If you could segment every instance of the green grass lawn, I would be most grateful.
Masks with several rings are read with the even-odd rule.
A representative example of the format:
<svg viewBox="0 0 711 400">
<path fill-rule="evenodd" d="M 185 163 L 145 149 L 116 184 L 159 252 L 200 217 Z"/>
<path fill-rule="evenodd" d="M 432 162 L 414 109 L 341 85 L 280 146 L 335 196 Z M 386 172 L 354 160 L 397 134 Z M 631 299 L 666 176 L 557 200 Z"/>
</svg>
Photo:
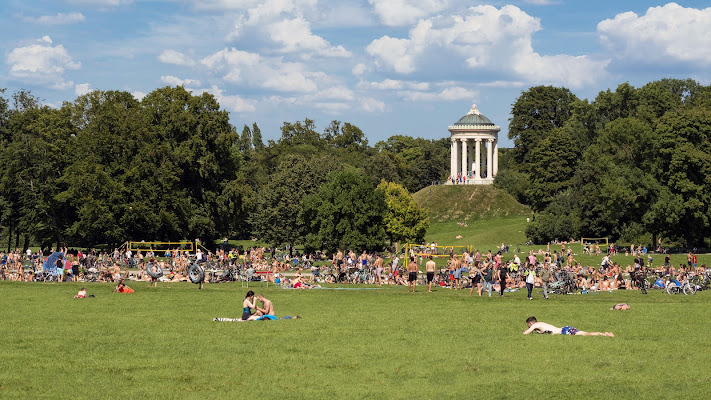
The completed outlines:
<svg viewBox="0 0 711 400">
<path fill-rule="evenodd" d="M 85 284 L 95 299 L 72 300 L 81 284 L 56 284 L 0 282 L 3 306 L 0 310 L 2 348 L 0 376 L 0 398 L 237 398 L 357 398 L 395 399 L 428 398 L 706 398 L 711 395 L 708 322 L 711 315 L 710 292 L 699 292 L 696 296 L 670 295 L 655 290 L 646 296 L 637 291 L 557 296 L 545 302 L 537 292 L 534 301 L 527 301 L 525 292 L 507 293 L 504 298 L 469 297 L 467 292 L 441 289 L 426 294 L 422 286 L 415 295 L 400 287 L 371 290 L 292 290 L 259 287 L 254 290 L 273 300 L 278 316 L 299 314 L 303 319 L 262 322 L 218 323 L 211 320 L 217 316 L 238 316 L 245 290 L 237 283 L 206 286 L 202 292 L 190 283 L 164 284 L 153 290 L 145 283 L 132 283 L 135 294 L 112 294 L 110 284 Z M 531 315 L 558 326 L 571 325 L 586 331 L 613 331 L 617 337 L 567 337 L 543 335 L 523 336 L 524 320 Z M 621 300 L 633 305 L 629 312 L 607 310 Z"/>
</svg>

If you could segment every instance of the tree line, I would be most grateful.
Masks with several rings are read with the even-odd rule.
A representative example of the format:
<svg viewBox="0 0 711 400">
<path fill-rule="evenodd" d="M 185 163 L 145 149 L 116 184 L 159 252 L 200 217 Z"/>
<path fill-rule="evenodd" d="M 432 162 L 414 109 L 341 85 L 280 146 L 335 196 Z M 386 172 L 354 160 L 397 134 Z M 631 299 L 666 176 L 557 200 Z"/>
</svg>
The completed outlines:
<svg viewBox="0 0 711 400">
<path fill-rule="evenodd" d="M 514 147 L 507 156 L 494 184 L 506 190 L 535 211 L 534 220 L 526 229 L 527 238 L 537 243 L 584 237 L 608 237 L 616 241 L 656 244 L 659 238 L 664 238 L 665 245 L 676 245 L 690 248 L 709 246 L 711 231 L 711 86 L 704 86 L 693 80 L 662 79 L 637 88 L 625 83 L 612 90 L 600 92 L 593 101 L 581 100 L 567 88 L 546 86 L 533 87 L 523 92 L 513 105 L 508 137 L 514 140 Z"/>
<path fill-rule="evenodd" d="M 127 240 L 176 240 L 200 238 L 204 244 L 222 238 L 260 238 L 276 246 L 286 244 L 329 250 L 340 248 L 379 249 L 394 241 L 422 240 L 428 225 L 427 213 L 416 205 L 409 194 L 444 178 L 448 174 L 449 139 L 432 140 L 396 135 L 370 146 L 363 132 L 355 125 L 334 120 L 320 133 L 312 120 L 282 123 L 280 139 L 264 141 L 258 124 L 245 124 L 241 130 L 230 124 L 229 115 L 209 93 L 193 94 L 180 87 L 162 87 L 139 100 L 123 91 L 94 91 L 52 109 L 28 91 L 20 90 L 9 97 L 0 89 L 0 203 L 0 238 L 9 248 L 35 246 L 115 246 Z"/>
</svg>

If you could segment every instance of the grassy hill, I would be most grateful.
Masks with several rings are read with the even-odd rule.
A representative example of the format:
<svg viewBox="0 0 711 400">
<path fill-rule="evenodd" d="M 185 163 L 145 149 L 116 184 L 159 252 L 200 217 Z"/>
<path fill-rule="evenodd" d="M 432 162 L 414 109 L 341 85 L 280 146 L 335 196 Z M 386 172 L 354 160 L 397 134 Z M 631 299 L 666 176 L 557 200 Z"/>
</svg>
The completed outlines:
<svg viewBox="0 0 711 400">
<path fill-rule="evenodd" d="M 503 242 L 512 245 L 525 242 L 526 217 L 532 216 L 528 207 L 519 203 L 509 194 L 490 185 L 439 185 L 424 188 L 413 195 L 415 201 L 429 211 L 431 225 L 425 239 L 429 241 L 434 241 L 441 245 L 473 245 L 481 249 L 494 249 Z M 462 236 L 461 240 L 456 238 Z"/>
</svg>

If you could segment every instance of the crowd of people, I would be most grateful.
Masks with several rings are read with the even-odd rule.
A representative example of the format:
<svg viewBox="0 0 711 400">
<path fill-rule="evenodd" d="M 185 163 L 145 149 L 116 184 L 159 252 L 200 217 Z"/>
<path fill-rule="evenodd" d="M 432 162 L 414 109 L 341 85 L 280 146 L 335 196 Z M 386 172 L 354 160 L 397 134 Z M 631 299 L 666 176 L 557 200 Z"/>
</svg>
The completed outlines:
<svg viewBox="0 0 711 400">
<path fill-rule="evenodd" d="M 418 284 L 426 284 L 428 292 L 435 286 L 456 290 L 468 289 L 470 295 L 499 294 L 526 289 L 528 298 L 532 298 L 533 288 L 541 288 L 545 299 L 553 286 L 565 281 L 568 290 L 592 291 L 635 290 L 645 287 L 641 280 L 650 278 L 659 286 L 666 284 L 656 279 L 662 277 L 684 283 L 692 276 L 706 274 L 706 265 L 698 266 L 696 253 L 688 252 L 686 264 L 672 265 L 668 254 L 663 255 L 663 263 L 654 264 L 652 255 L 642 246 L 625 247 L 626 254 L 634 256 L 633 261 L 624 267 L 612 259 L 620 251 L 614 246 L 608 247 L 598 266 L 583 265 L 577 261 L 570 245 L 560 243 L 560 250 L 551 250 L 550 246 L 521 255 L 517 253 L 505 260 L 509 249 L 503 242 L 495 251 L 481 252 L 475 249 L 456 254 L 452 246 L 448 252 L 435 243 L 428 243 L 416 249 L 416 253 L 374 253 L 337 250 L 328 260 L 324 254 L 277 254 L 276 250 L 257 246 L 246 250 L 222 249 L 212 252 L 198 249 L 193 254 L 176 248 L 159 253 L 150 249 L 146 251 L 116 250 L 112 252 L 58 250 L 59 255 L 53 263 L 53 280 L 120 282 L 128 280 L 152 282 L 181 282 L 189 280 L 189 267 L 195 263 L 214 270 L 237 269 L 237 276 L 247 276 L 251 279 L 264 280 L 286 287 L 298 289 L 318 288 L 324 283 L 395 285 L 408 286 L 409 290 L 415 291 Z M 57 253 L 53 248 L 48 253 L 17 250 L 0 254 L 0 280 L 35 281 L 35 274 L 47 268 L 49 255 Z M 587 244 L 583 251 L 589 254 L 602 254 L 599 245 Z M 158 279 L 150 272 L 163 271 Z"/>
</svg>

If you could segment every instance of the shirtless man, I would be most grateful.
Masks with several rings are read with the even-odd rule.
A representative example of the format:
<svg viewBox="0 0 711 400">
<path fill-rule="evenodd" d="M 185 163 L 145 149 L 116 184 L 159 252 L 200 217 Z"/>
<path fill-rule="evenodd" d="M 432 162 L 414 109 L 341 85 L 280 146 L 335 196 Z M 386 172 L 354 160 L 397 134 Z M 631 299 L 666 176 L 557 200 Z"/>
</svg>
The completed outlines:
<svg viewBox="0 0 711 400">
<path fill-rule="evenodd" d="M 343 256 L 344 258 L 342 251 L 341 252 L 340 248 L 334 256 L 334 259 L 338 273 L 337 283 L 339 283 L 343 280 L 345 279 L 345 272 L 343 262 Z"/>
<path fill-rule="evenodd" d="M 411 288 L 413 293 L 415 292 L 415 291 L 417 276 L 418 269 L 414 257 L 411 257 L 411 260 L 407 267 L 408 277 L 408 291 L 409 293 Z"/>
<path fill-rule="evenodd" d="M 458 290 L 461 289 L 461 285 L 462 271 L 461 272 L 462 264 L 462 260 L 460 260 L 458 256 L 455 256 L 453 260 L 454 268 L 454 281 L 452 285 L 452 289 Z"/>
<path fill-rule="evenodd" d="M 525 320 L 529 328 L 523 331 L 524 336 L 533 332 L 551 334 L 573 335 L 584 336 L 603 336 L 614 337 L 613 332 L 588 332 L 580 331 L 570 326 L 567 326 L 560 328 L 544 322 L 538 322 L 534 315 Z"/>
<path fill-rule="evenodd" d="M 630 310 L 630 305 L 626 303 L 617 303 L 619 304 L 615 304 L 610 310 Z"/>
<path fill-rule="evenodd" d="M 265 315 L 275 315 L 274 307 L 271 301 L 265 298 L 262 294 L 258 294 L 256 297 L 257 300 L 262 303 L 262 307 L 257 306 L 256 315 L 260 316 Z"/>
<path fill-rule="evenodd" d="M 379 287 L 383 286 L 382 285 L 382 275 L 384 270 L 383 266 L 384 262 L 382 257 L 378 253 L 374 262 L 375 276 Z"/>
<path fill-rule="evenodd" d="M 115 282 L 116 280 L 117 282 L 121 280 L 121 274 L 120 265 L 117 263 L 113 265 L 112 272 L 112 276 Z"/>
<path fill-rule="evenodd" d="M 425 266 L 426 268 L 426 275 L 427 285 L 428 289 L 427 292 L 432 292 L 431 288 L 434 277 L 436 266 L 432 256 L 429 256 L 429 260 L 427 262 Z"/>
</svg>

